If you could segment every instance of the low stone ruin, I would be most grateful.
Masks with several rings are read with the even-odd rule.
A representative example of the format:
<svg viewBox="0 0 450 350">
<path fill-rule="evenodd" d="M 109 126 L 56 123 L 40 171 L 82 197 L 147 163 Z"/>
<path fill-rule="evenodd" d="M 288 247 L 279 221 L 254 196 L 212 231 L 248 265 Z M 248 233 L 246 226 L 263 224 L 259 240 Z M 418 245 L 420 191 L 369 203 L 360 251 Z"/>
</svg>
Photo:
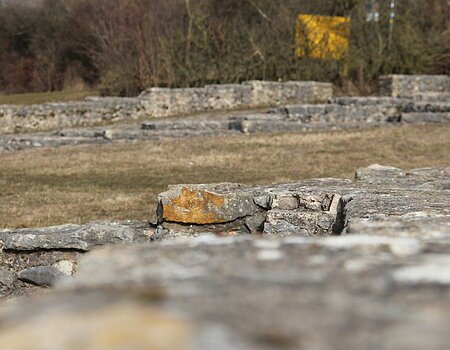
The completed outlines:
<svg viewBox="0 0 450 350">
<path fill-rule="evenodd" d="M 186 185 L 172 186 L 158 197 L 157 222 L 102 222 L 83 225 L 66 225 L 46 228 L 7 230 L 0 233 L 0 240 L 3 250 L 0 256 L 0 266 L 3 278 L 0 282 L 4 295 L 19 293 L 34 285 L 52 285 L 54 280 L 63 273 L 70 274 L 76 270 L 77 261 L 82 254 L 103 245 L 117 243 L 126 244 L 152 242 L 189 237 L 208 236 L 243 237 L 287 237 L 294 236 L 311 237 L 336 236 L 373 229 L 380 224 L 404 225 L 431 221 L 442 225 L 442 235 L 449 232 L 450 198 L 447 193 L 450 188 L 450 168 L 422 169 L 407 171 L 389 167 L 373 166 L 357 171 L 355 180 L 337 179 L 325 179 L 307 180 L 297 183 L 262 186 L 252 186 L 236 184 Z M 385 232 L 389 231 L 386 225 Z"/>
<path fill-rule="evenodd" d="M 389 75 L 380 77 L 379 85 L 380 95 L 405 98 L 413 98 L 417 100 L 432 100 L 449 101 L 450 97 L 450 81 L 448 76 L 444 75 L 436 75 L 432 76 L 426 75 Z"/>
<path fill-rule="evenodd" d="M 405 170 L 387 166 L 373 165 L 357 170 L 354 180 L 329 178 L 270 185 L 214 184 L 188 184 L 171 186 L 157 197 L 157 212 L 146 221 L 116 221 L 34 228 L 0 230 L 0 345 L 7 350 L 31 350 L 216 349 L 220 350 L 287 349 L 352 350 L 374 348 L 384 350 L 443 349 L 448 348 L 450 321 L 450 167 L 440 167 Z M 262 132 L 335 129 L 402 125 L 410 123 L 442 123 L 449 122 L 448 77 L 395 77 L 384 80 L 385 97 L 338 97 L 327 102 L 292 104 L 277 99 L 278 106 L 260 112 L 248 111 L 145 121 L 121 125 L 66 129 L 63 117 L 59 131 L 0 136 L 0 151 L 15 151 L 27 148 L 199 136 L 248 134 Z M 201 101 L 201 91 L 194 90 L 195 100 L 185 91 L 177 93 L 181 101 Z M 153 90 L 149 94 L 162 101 L 170 95 L 169 90 Z M 219 93 L 232 100 L 237 98 L 238 90 Z M 45 110 L 34 124 L 38 129 L 47 117 Z M 75 112 L 78 124 L 91 112 Z M 229 108 L 224 101 L 215 101 L 217 108 Z M 119 105 L 111 100 L 111 108 L 129 108 Z M 89 100 L 101 108 L 102 102 Z M 136 100 L 127 100 L 131 107 Z M 176 111 L 176 104 L 167 113 Z M 163 101 L 157 108 L 165 109 Z M 218 91 L 222 87 L 208 87 Z"/>
<path fill-rule="evenodd" d="M 171 116 L 196 113 L 197 112 L 243 109 L 282 105 L 291 102 L 310 104 L 327 102 L 332 96 L 332 85 L 328 83 L 294 81 L 286 82 L 249 81 L 241 84 L 208 85 L 203 88 L 171 89 L 165 88 L 152 88 L 145 91 L 140 96 L 143 113 L 154 116 Z"/>
<path fill-rule="evenodd" d="M 147 119 L 174 116 L 183 116 L 201 113 L 236 110 L 244 110 L 291 105 L 307 105 L 312 111 L 307 114 L 325 116 L 324 121 L 332 115 L 339 125 L 343 114 L 355 122 L 364 122 L 367 118 L 380 121 L 388 113 L 387 119 L 393 114 L 397 116 L 410 104 L 413 106 L 408 115 L 416 120 L 431 119 L 449 119 L 448 115 L 450 96 L 450 78 L 446 76 L 415 76 L 393 75 L 380 78 L 380 91 L 383 97 L 377 98 L 346 98 L 333 100 L 333 92 L 331 83 L 307 82 L 273 82 L 253 81 L 240 84 L 208 85 L 202 88 L 171 89 L 167 88 L 150 88 L 135 98 L 90 97 L 80 102 L 50 103 L 28 106 L 4 105 L 0 107 L 0 133 L 5 134 L 54 130 L 123 123 L 130 124 Z M 349 108 L 348 101 L 355 101 L 355 107 Z M 317 104 L 323 106 L 317 108 L 315 112 L 312 106 Z M 430 116 L 430 112 L 442 114 Z M 422 114 L 412 116 L 412 112 Z"/>
<path fill-rule="evenodd" d="M 375 97 L 332 97 L 331 84 L 308 82 L 273 83 L 267 82 L 250 82 L 237 85 L 207 86 L 201 89 L 168 89 L 154 88 L 142 93 L 139 98 L 88 98 L 86 102 L 61 103 L 30 106 L 0 106 L 0 138 L 0 151 L 13 151 L 38 147 L 58 147 L 66 145 L 93 144 L 103 144 L 113 142 L 128 142 L 136 140 L 153 140 L 199 136 L 213 136 L 270 132 L 310 131 L 376 127 L 423 123 L 448 123 L 450 119 L 450 78 L 438 76 L 389 76 L 380 78 L 382 92 L 393 96 Z M 57 131 L 5 134 L 14 131 L 32 131 L 57 128 Z M 259 108 L 269 105 L 277 107 L 254 110 L 231 111 L 232 109 Z M 148 117 L 161 117 L 181 114 L 178 118 L 148 119 Z M 222 110 L 227 112 L 217 113 Z"/>
<path fill-rule="evenodd" d="M 310 104 L 286 105 L 257 112 L 252 111 L 230 112 L 219 114 L 211 114 L 143 121 L 142 123 L 75 129 L 64 129 L 54 132 L 34 133 L 11 135 L 0 135 L 0 151 L 15 151 L 29 148 L 44 147 L 57 147 L 67 145 L 92 144 L 104 144 L 114 142 L 128 142 L 136 140 L 153 140 L 201 136 L 215 136 L 277 132 L 330 130 L 354 128 L 367 128 L 385 126 L 396 126 L 408 124 L 433 123 L 450 123 L 450 103 L 446 102 L 413 100 L 414 99 L 386 97 L 341 97 L 332 99 L 328 104 Z"/>
<path fill-rule="evenodd" d="M 85 101 L 77 102 L 50 103 L 28 106 L 5 105 L 0 107 L 0 133 L 14 133 L 32 131 L 52 130 L 60 128 L 82 127 L 123 122 L 128 123 L 145 118 L 157 118 L 202 112 L 241 109 L 250 109 L 271 106 L 276 106 L 290 102 L 303 103 L 324 103 L 332 97 L 332 87 L 331 83 L 305 82 L 287 82 L 283 83 L 273 82 L 253 81 L 240 84 L 216 85 L 208 85 L 203 88 L 172 89 L 168 88 L 152 88 L 143 92 L 136 98 L 88 97 Z"/>
<path fill-rule="evenodd" d="M 25 105 L 0 105 L 0 133 L 5 134 L 61 129 L 61 128 L 84 127 L 122 122 L 131 122 L 137 119 L 137 114 L 139 111 L 139 100 L 136 98 L 88 97 L 85 101 L 71 102 L 46 103 L 27 106 Z"/>
<path fill-rule="evenodd" d="M 374 165 L 357 170 L 355 180 L 337 179 L 316 179 L 287 184 L 260 186 L 225 184 L 172 186 L 158 197 L 157 222 L 108 222 L 34 229 L 7 230 L 0 232 L 0 290 L 3 298 L 41 292 L 54 285 L 52 292 L 37 300 L 24 301 L 0 313 L 0 338 L 7 349 L 121 349 L 131 347 L 138 349 L 289 349 L 301 347 L 313 349 L 360 349 L 374 343 L 378 349 L 445 348 L 449 341 L 450 273 L 450 168 L 429 168 L 406 171 L 391 167 Z"/>
</svg>

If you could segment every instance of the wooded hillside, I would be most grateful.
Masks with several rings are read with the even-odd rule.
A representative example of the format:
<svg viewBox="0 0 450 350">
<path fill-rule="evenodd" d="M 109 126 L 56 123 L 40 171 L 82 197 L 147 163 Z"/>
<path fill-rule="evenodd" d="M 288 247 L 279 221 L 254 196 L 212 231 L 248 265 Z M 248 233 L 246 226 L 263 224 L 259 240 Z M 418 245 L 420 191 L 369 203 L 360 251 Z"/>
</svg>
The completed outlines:
<svg viewBox="0 0 450 350">
<path fill-rule="evenodd" d="M 7 93 L 46 91 L 91 87 L 100 88 L 105 94 L 134 95 L 148 86 L 167 86 L 174 87 L 199 86 L 208 83 L 226 83 L 257 79 L 276 80 L 301 80 L 308 79 L 330 81 L 348 90 L 363 93 L 373 93 L 377 77 L 382 74 L 395 73 L 450 73 L 449 7 L 447 0 L 397 0 L 396 18 L 391 43 L 389 43 L 389 1 L 379 1 L 380 21 L 367 23 L 366 1 L 350 0 L 329 1 L 281 0 L 44 0 L 41 6 L 30 6 L 15 2 L 0 5 L 0 92 Z M 344 76 L 341 62 L 330 60 L 318 60 L 295 56 L 295 32 L 297 17 L 299 13 L 346 16 L 351 16 L 351 38 L 348 75 Z"/>
</svg>

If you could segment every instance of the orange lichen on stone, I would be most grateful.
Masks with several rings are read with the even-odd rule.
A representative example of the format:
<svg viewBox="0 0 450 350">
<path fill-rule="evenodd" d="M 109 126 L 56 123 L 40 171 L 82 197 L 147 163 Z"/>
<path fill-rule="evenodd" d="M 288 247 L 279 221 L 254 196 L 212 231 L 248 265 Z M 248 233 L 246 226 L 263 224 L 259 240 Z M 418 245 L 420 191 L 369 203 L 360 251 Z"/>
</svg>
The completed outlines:
<svg viewBox="0 0 450 350">
<path fill-rule="evenodd" d="M 199 224 L 210 224 L 223 222 L 224 219 L 218 214 L 219 208 L 223 206 L 225 202 L 225 199 L 219 195 L 206 191 L 191 189 L 184 187 L 179 196 L 172 199 L 171 203 L 163 206 L 163 217 L 166 221 Z"/>
</svg>

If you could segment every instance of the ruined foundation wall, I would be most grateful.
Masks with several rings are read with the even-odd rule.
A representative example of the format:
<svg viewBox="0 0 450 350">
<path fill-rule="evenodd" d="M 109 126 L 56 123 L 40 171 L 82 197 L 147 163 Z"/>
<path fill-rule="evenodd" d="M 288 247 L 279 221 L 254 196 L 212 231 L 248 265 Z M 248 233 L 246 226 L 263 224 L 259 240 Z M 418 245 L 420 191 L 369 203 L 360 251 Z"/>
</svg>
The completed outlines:
<svg viewBox="0 0 450 350">
<path fill-rule="evenodd" d="M 389 75 L 380 77 L 379 84 L 379 88 L 381 96 L 404 97 L 410 97 L 424 99 L 433 95 L 442 100 L 448 100 L 450 96 L 450 77 L 443 75 Z"/>
<path fill-rule="evenodd" d="M 321 104 L 327 112 L 320 112 L 321 116 L 330 115 L 330 111 L 341 110 L 346 120 L 354 115 L 357 120 L 361 117 L 360 108 L 363 104 L 365 109 L 379 110 L 370 114 L 385 115 L 388 107 L 400 107 L 421 102 L 428 104 L 448 106 L 450 99 L 450 78 L 446 76 L 419 76 L 391 75 L 380 78 L 380 93 L 392 97 L 364 98 L 340 98 L 333 101 L 332 84 L 328 83 L 301 81 L 282 82 L 250 81 L 239 84 L 207 85 L 202 88 L 184 88 L 180 89 L 162 88 L 150 88 L 136 98 L 92 97 L 80 102 L 48 103 L 28 106 L 8 105 L 0 105 L 0 134 L 53 130 L 120 123 L 131 123 L 142 119 L 186 115 L 204 112 L 238 110 L 291 105 L 312 105 Z M 354 113 L 340 106 L 353 104 L 357 107 Z"/>
<path fill-rule="evenodd" d="M 111 124 L 117 122 L 127 122 L 136 119 L 136 112 L 138 111 L 139 103 L 138 98 L 90 97 L 83 101 L 76 102 L 46 103 L 26 106 L 18 105 L 0 105 L 0 134 L 51 130 L 64 128 L 94 126 L 96 125 Z"/>
<path fill-rule="evenodd" d="M 99 222 L 80 225 L 63 225 L 54 227 L 0 230 L 0 299 L 31 293 L 42 287 L 52 286 L 57 280 L 71 276 L 78 271 L 78 260 L 86 253 L 105 245 L 142 243 L 157 252 L 160 248 L 159 242 L 191 239 L 200 236 L 269 239 L 268 245 L 273 244 L 273 239 L 285 237 L 300 239 L 331 236 L 348 235 L 386 236 L 400 239 L 422 237 L 433 246 L 432 239 L 443 239 L 441 248 L 448 249 L 450 202 L 448 191 L 450 183 L 450 167 L 405 170 L 387 166 L 374 165 L 357 170 L 354 180 L 332 178 L 304 180 L 300 182 L 260 186 L 226 183 L 171 186 L 158 196 L 157 222 Z"/>
<path fill-rule="evenodd" d="M 168 88 L 152 88 L 144 92 L 140 96 L 143 114 L 150 116 L 170 116 L 208 111 L 245 109 L 272 106 L 277 106 L 291 102 L 302 103 L 324 103 L 332 98 L 332 85 L 328 83 L 308 82 L 288 82 L 284 83 L 259 81 L 249 81 L 242 84 L 208 85 L 203 88 L 172 89 Z"/>
<path fill-rule="evenodd" d="M 285 83 L 253 81 L 240 84 L 214 85 L 208 85 L 202 88 L 173 89 L 167 88 L 152 88 L 142 93 L 138 98 L 91 97 L 79 102 L 49 103 L 28 106 L 8 105 L 0 105 L 0 133 L 4 134 L 57 129 L 132 122 L 142 118 L 154 118 L 196 113 L 201 112 L 253 108 L 271 106 L 278 106 L 287 102 L 298 103 L 323 103 L 332 98 L 332 84 L 328 83 L 308 82 L 289 82 Z"/>
</svg>

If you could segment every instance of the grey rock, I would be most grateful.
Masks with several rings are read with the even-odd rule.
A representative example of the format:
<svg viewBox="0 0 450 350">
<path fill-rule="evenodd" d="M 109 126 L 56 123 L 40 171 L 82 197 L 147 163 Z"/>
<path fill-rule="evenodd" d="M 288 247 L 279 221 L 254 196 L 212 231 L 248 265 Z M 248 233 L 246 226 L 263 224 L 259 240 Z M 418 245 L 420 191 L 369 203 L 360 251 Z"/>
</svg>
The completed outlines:
<svg viewBox="0 0 450 350">
<path fill-rule="evenodd" d="M 267 218 L 264 224 L 264 234 L 283 236 L 325 236 L 333 233 L 333 226 L 336 220 L 336 216 L 326 212 L 312 212 L 296 210 L 270 210 L 267 214 Z"/>
<path fill-rule="evenodd" d="M 75 262 L 68 260 L 61 260 L 57 262 L 56 262 L 51 266 L 55 268 L 64 275 L 68 276 L 72 276 L 74 274 L 76 267 L 76 266 Z"/>
<path fill-rule="evenodd" d="M 27 229 L 23 229 L 0 233 L 0 242 L 3 242 L 4 249 L 8 250 L 29 251 L 38 250 L 69 249 L 87 251 L 99 246 L 110 243 L 131 243 L 137 240 L 142 240 L 147 238 L 144 233 L 134 230 L 127 226 L 114 223 L 93 223 L 84 225 L 64 225 L 45 228 Z"/>
<path fill-rule="evenodd" d="M 450 216 L 441 216 L 431 215 L 426 212 L 414 212 L 402 216 L 392 217 L 382 215 L 378 216 L 374 216 L 367 218 L 350 219 L 346 231 L 347 234 L 359 234 L 389 237 L 408 237 L 419 238 L 431 242 L 446 242 L 450 243 Z M 450 245 L 449 250 L 450 253 Z"/>
<path fill-rule="evenodd" d="M 37 266 L 39 267 L 34 267 L 23 270 L 19 272 L 18 278 L 22 281 L 45 287 L 53 286 L 57 279 L 65 275 L 65 274 L 55 267 L 49 266 Z"/>
<path fill-rule="evenodd" d="M 142 301 L 144 291 L 164 289 L 164 295 L 158 303 L 164 310 L 181 312 L 201 331 L 192 333 L 196 344 L 202 344 L 203 337 L 211 331 L 206 325 L 216 322 L 218 327 L 240 339 L 242 348 L 291 349 L 299 343 L 307 348 L 340 349 L 358 349 L 375 341 L 379 349 L 410 349 L 418 345 L 437 350 L 447 345 L 449 321 L 446 312 L 449 305 L 449 293 L 448 274 L 445 268 L 448 258 L 443 254 L 427 254 L 427 243 L 418 238 L 409 238 L 357 235 L 338 237 L 291 237 L 277 240 L 241 238 L 221 238 L 205 237 L 183 241 L 162 242 L 157 249 L 151 246 L 111 247 L 90 253 L 82 259 L 77 276 L 72 280 L 61 281 L 57 287 L 57 293 L 35 306 L 32 315 L 46 313 L 57 304 L 64 310 L 89 304 L 90 309 L 114 309 L 124 297 Z M 11 316 L 3 316 L 3 322 L 13 319 L 18 324 L 31 317 L 29 306 L 17 306 Z M 413 332 L 413 338 L 405 337 L 405 331 Z M 348 329 L 352 336 L 342 336 Z M 99 291 L 102 295 L 101 302 L 97 301 Z M 220 345 L 228 349 L 226 342 Z"/>
<path fill-rule="evenodd" d="M 271 209 L 276 209 L 293 210 L 298 208 L 300 204 L 299 199 L 292 194 L 281 194 L 279 195 L 275 195 L 275 196 L 271 198 L 271 202 L 270 205 Z"/>
<path fill-rule="evenodd" d="M 394 189 L 427 190 L 434 190 L 438 191 L 450 189 L 450 168 L 446 167 L 431 169 L 418 169 L 407 171 L 392 167 L 382 166 L 375 164 L 366 168 L 358 169 L 355 176 L 355 182 L 367 188 L 376 188 L 381 189 L 385 188 Z"/>
<path fill-rule="evenodd" d="M 244 220 L 245 227 L 248 229 L 251 234 L 255 234 L 262 233 L 263 231 L 264 224 L 267 218 L 266 219 L 267 214 L 266 211 L 261 211 L 254 213 L 250 216 L 246 217 Z"/>
<path fill-rule="evenodd" d="M 443 87 L 449 84 L 446 76 L 393 76 L 381 79 L 381 85 L 387 83 L 394 97 L 341 97 L 332 99 L 331 84 L 311 82 L 249 82 L 238 85 L 208 86 L 204 88 L 182 89 L 169 89 L 153 88 L 144 92 L 137 98 L 90 98 L 85 101 L 27 106 L 0 106 L 0 133 L 7 133 L 11 135 L 0 135 L 0 152 L 16 151 L 36 147 L 59 147 L 67 145 L 102 144 L 113 142 L 132 142 L 136 140 L 156 140 L 171 138 L 261 133 L 336 130 L 355 128 L 368 128 L 416 123 L 450 123 L 449 92 Z M 149 117 L 159 118 L 174 115 L 179 117 L 137 122 Z M 254 108 L 261 109 L 268 106 L 278 106 L 267 111 L 255 112 Z M 56 132 L 36 132 L 40 130 L 62 129 Z M 234 109 L 249 109 L 242 112 L 229 112 Z"/>
<path fill-rule="evenodd" d="M 257 196 L 253 199 L 254 203 L 263 209 L 269 209 L 270 205 L 271 197 L 267 195 L 262 195 L 264 196 Z"/>
<path fill-rule="evenodd" d="M 4 105 L 0 107 L 0 133 L 9 133 L 110 124 L 120 122 L 132 122 L 145 116 L 151 116 L 156 118 L 202 112 L 228 110 L 245 108 L 250 109 L 257 107 L 274 106 L 291 101 L 295 102 L 312 103 L 325 102 L 331 98 L 332 92 L 332 86 L 328 83 L 304 82 L 289 82 L 285 83 L 271 82 L 247 82 L 239 85 L 231 84 L 219 86 L 207 86 L 203 88 L 170 89 L 158 88 L 152 88 L 144 92 L 137 98 L 92 97 L 80 102 L 47 103 L 28 106 Z M 163 123 L 157 126 L 147 123 L 143 124 L 143 129 L 152 130 L 168 127 L 183 127 L 183 123 Z M 219 127 L 213 122 L 204 122 L 202 127 L 213 128 Z M 111 132 L 105 132 L 105 137 L 112 140 Z M 36 143 L 34 147 L 41 147 L 41 143 Z M 188 128 L 192 127 L 188 124 L 184 124 Z"/>
<path fill-rule="evenodd" d="M 13 284 L 15 279 L 15 275 L 10 271 L 9 270 L 0 268 L 0 286 L 3 286 L 8 288 L 12 287 Z"/>
<path fill-rule="evenodd" d="M 446 75 L 389 75 L 380 77 L 379 82 L 381 95 L 396 97 L 414 97 L 419 96 L 425 93 L 446 93 L 450 92 L 450 78 Z"/>
<path fill-rule="evenodd" d="M 160 227 L 175 231 L 180 238 L 184 231 L 188 236 L 208 232 L 224 235 L 233 234 L 247 234 L 245 227 L 254 233 L 263 223 L 264 233 L 277 234 L 298 234 L 311 235 L 340 234 L 348 222 L 354 219 L 384 216 L 399 217 L 419 212 L 434 216 L 441 215 L 450 215 L 450 198 L 445 191 L 450 188 L 450 173 L 448 168 L 419 169 L 407 171 L 387 166 L 374 165 L 357 170 L 354 182 L 338 179 L 310 180 L 297 183 L 268 186 L 250 186 L 233 184 L 211 185 L 182 185 L 173 187 L 160 195 L 159 218 Z M 193 225 L 188 228 L 185 224 Z"/>
<path fill-rule="evenodd" d="M 256 195 L 246 187 L 238 184 L 219 184 L 215 185 L 188 185 L 172 186 L 168 191 L 158 195 L 159 223 L 165 222 L 175 222 L 189 224 L 211 224 L 231 222 L 250 215 L 260 210 L 253 200 Z"/>
<path fill-rule="evenodd" d="M 407 124 L 422 123 L 441 123 L 450 122 L 450 112 L 446 113 L 433 113 L 429 112 L 423 113 L 417 112 L 419 113 L 403 113 L 401 116 L 401 120 L 402 122 Z"/>
<path fill-rule="evenodd" d="M 105 144 L 113 142 L 132 142 L 138 140 L 158 140 L 168 138 L 180 138 L 206 136 L 228 135 L 238 133 L 250 134 L 255 133 L 291 132 L 300 131 L 304 132 L 358 128 L 369 128 L 409 123 L 430 123 L 434 122 L 445 123 L 449 121 L 447 113 L 428 112 L 424 113 L 404 113 L 402 118 L 396 108 L 389 107 L 385 110 L 364 110 L 359 107 L 346 108 L 341 110 L 332 105 L 327 105 L 326 109 L 331 111 L 323 114 L 288 115 L 277 112 L 262 114 L 235 115 L 231 113 L 227 115 L 212 115 L 180 118 L 168 120 L 147 122 L 140 125 L 118 125 L 113 127 L 101 128 L 64 130 L 60 133 L 40 133 L 30 134 L 0 135 L 0 146 L 3 152 L 22 150 L 35 147 L 60 147 L 68 145 L 97 144 Z"/>
<path fill-rule="evenodd" d="M 100 334 L 96 343 L 87 338 L 85 344 L 108 349 L 123 345 L 108 341 L 131 325 L 132 338 L 143 348 L 154 347 L 154 337 L 145 337 L 147 329 L 157 329 L 170 337 L 157 337 L 160 345 L 173 349 L 173 334 L 190 334 L 180 344 L 188 349 L 321 349 L 354 350 L 373 346 L 380 350 L 444 349 L 449 342 L 450 277 L 448 268 L 450 251 L 450 201 L 448 184 L 449 168 L 427 168 L 410 170 L 375 165 L 358 170 L 355 181 L 340 179 L 313 179 L 295 183 L 261 186 L 226 184 L 174 186 L 160 196 L 159 226 L 150 233 L 143 233 L 149 228 L 145 223 L 133 222 L 114 224 L 137 233 L 131 241 L 142 243 L 154 238 L 153 244 L 112 245 L 83 254 L 82 258 L 45 249 L 29 252 L 5 250 L 0 259 L 0 265 L 22 266 L 25 271 L 33 270 L 34 283 L 51 284 L 54 273 L 77 271 L 73 278 L 58 280 L 53 292 L 35 301 L 20 303 L 0 314 L 0 339 L 12 349 L 18 344 L 26 348 L 45 339 L 61 348 L 75 350 L 80 334 Z M 55 325 L 60 329 L 56 344 L 54 339 Z M 183 315 L 183 321 L 173 317 L 174 313 Z M 208 220 L 219 215 L 227 220 Z M 23 259 L 11 259 L 23 253 Z M 37 260 L 51 263 L 37 265 Z M 96 242 L 112 241 L 102 238 Z"/>
</svg>

